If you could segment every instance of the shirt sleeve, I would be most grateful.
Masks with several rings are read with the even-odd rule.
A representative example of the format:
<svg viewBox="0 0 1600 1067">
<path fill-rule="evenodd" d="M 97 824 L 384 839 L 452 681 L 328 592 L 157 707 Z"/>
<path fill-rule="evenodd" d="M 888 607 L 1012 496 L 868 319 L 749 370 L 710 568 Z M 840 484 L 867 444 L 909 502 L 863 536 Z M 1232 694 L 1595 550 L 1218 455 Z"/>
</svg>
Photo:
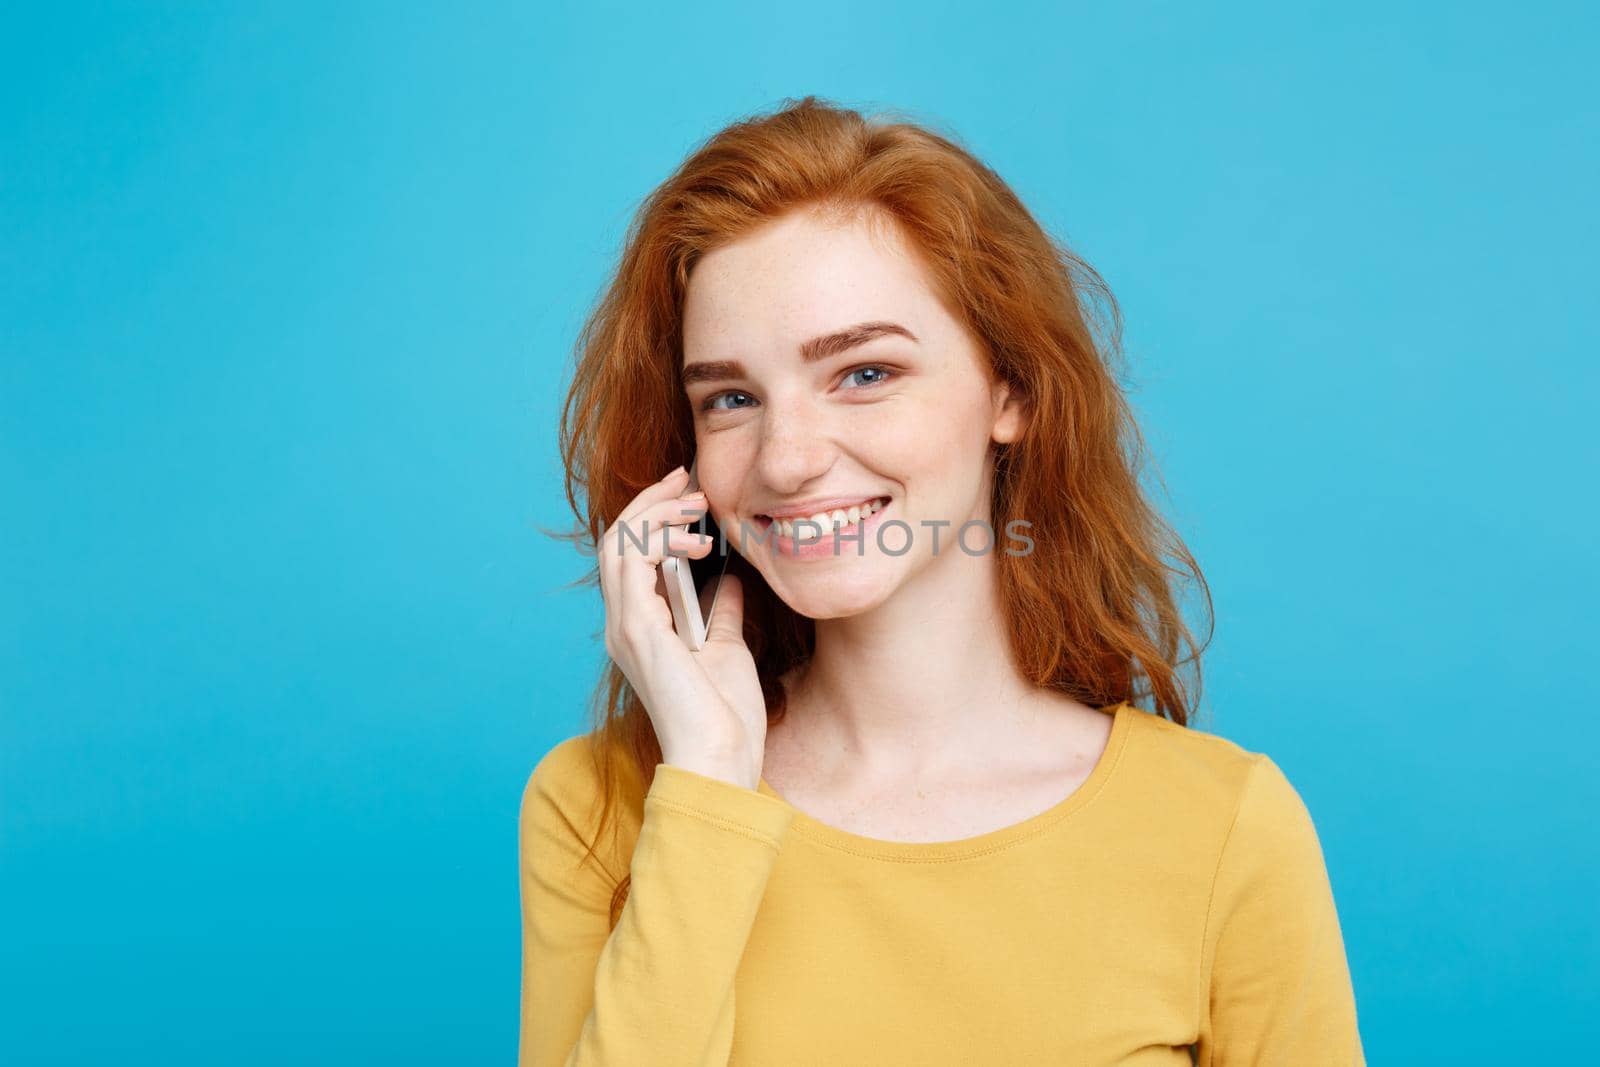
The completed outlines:
<svg viewBox="0 0 1600 1067">
<path fill-rule="evenodd" d="M 1209 986 L 1203 989 L 1197 1067 L 1267 1067 L 1286 1063 L 1303 1067 L 1364 1067 L 1365 1061 L 1357 1024 L 1355 999 L 1336 908 L 1322 850 L 1310 814 L 1296 790 L 1270 757 L 1257 753 L 1247 774 L 1235 818 L 1220 858 L 1207 919 L 1202 961 L 1209 961 Z"/>
<path fill-rule="evenodd" d="M 615 929 L 610 928 L 611 900 L 621 879 L 615 859 L 607 866 L 583 858 L 592 839 L 589 810 L 593 789 L 585 789 L 588 749 L 563 743 L 539 762 L 524 791 L 519 817 L 522 953 L 519 1067 L 622 1067 L 626 1065 L 726 1065 L 733 1045 L 735 975 L 794 809 L 774 797 L 670 764 L 657 764 L 629 864 L 631 883 Z"/>
</svg>

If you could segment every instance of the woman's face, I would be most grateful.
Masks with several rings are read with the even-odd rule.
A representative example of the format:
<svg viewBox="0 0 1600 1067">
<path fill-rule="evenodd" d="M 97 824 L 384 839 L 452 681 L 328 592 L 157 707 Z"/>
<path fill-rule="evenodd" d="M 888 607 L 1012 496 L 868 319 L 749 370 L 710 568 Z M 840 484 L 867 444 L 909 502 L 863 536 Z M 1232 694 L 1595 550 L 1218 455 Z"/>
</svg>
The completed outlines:
<svg viewBox="0 0 1600 1067">
<path fill-rule="evenodd" d="M 871 226 L 863 215 L 845 224 L 799 210 L 704 256 L 690 274 L 683 323 L 685 391 L 695 416 L 698 475 L 714 520 L 789 607 L 810 618 L 846 617 L 877 607 L 913 578 L 938 568 L 982 565 L 1008 543 L 1004 531 L 975 526 L 966 531 L 967 554 L 956 542 L 956 533 L 968 519 L 988 523 L 993 443 L 1014 441 L 1024 424 L 1019 401 L 1001 385 L 989 381 L 978 344 L 939 302 L 897 224 Z M 772 517 L 845 510 L 843 537 L 805 525 L 790 535 Z M 851 526 L 848 507 L 874 501 L 887 505 Z"/>
</svg>

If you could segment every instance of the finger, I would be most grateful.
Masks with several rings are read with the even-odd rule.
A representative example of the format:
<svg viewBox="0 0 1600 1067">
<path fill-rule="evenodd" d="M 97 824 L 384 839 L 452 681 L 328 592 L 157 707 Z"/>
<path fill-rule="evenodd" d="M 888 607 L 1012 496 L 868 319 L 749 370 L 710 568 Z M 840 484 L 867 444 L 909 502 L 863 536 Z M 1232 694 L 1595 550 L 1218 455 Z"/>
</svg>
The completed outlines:
<svg viewBox="0 0 1600 1067">
<path fill-rule="evenodd" d="M 704 499 L 691 499 L 680 497 L 672 497 L 647 507 L 630 517 L 618 520 L 607 546 L 613 554 L 639 556 L 646 547 L 661 541 L 663 531 L 670 528 L 677 529 L 698 523 L 708 512 Z"/>
<path fill-rule="evenodd" d="M 643 510 L 682 493 L 688 482 L 688 475 L 686 469 L 678 468 L 660 480 L 646 487 L 625 506 L 619 518 L 630 518 Z"/>
<path fill-rule="evenodd" d="M 687 482 L 687 473 L 679 471 L 643 491 L 630 502 L 624 513 L 607 528 L 599 546 L 601 583 L 603 599 L 608 606 L 615 602 L 620 606 L 621 584 L 617 560 L 626 552 L 639 553 L 652 535 L 667 525 L 684 525 L 696 521 L 705 508 L 703 497 L 688 499 L 676 495 L 672 490 Z"/>
<path fill-rule="evenodd" d="M 706 622 L 706 641 L 729 641 L 744 646 L 744 585 L 737 574 L 722 574 L 713 582 L 707 582 L 706 589 L 710 591 L 705 600 L 704 610 Z"/>
<path fill-rule="evenodd" d="M 625 539 L 617 558 L 620 587 L 625 594 L 636 588 L 627 576 L 634 571 L 644 572 L 658 567 L 667 556 L 703 558 L 716 548 L 716 539 L 710 535 L 674 527 L 661 527 L 653 531 L 649 540 L 640 545 L 631 538 Z"/>
<path fill-rule="evenodd" d="M 708 511 L 707 501 L 703 494 L 692 496 L 674 496 L 643 509 L 632 517 L 630 523 L 636 535 L 640 534 L 643 525 L 647 520 L 650 524 L 652 533 L 661 526 L 667 524 L 682 526 L 698 522 Z"/>
<path fill-rule="evenodd" d="M 623 619 L 643 622 L 651 618 L 664 619 L 671 629 L 670 606 L 657 587 L 658 577 L 665 574 L 659 563 L 670 554 L 682 557 L 703 558 L 715 548 L 715 538 L 670 526 L 665 536 L 658 532 L 650 538 L 643 551 L 630 542 L 624 545 L 620 556 L 616 562 L 620 608 Z"/>
<path fill-rule="evenodd" d="M 709 586 L 713 591 L 707 635 L 708 642 L 714 640 L 743 642 L 743 623 L 744 601 L 742 579 L 735 574 L 725 573 Z"/>
<path fill-rule="evenodd" d="M 637 558 L 662 544 L 663 532 L 668 530 L 682 532 L 684 528 L 699 522 L 708 512 L 704 502 L 674 497 L 647 508 L 630 518 L 619 519 L 609 534 L 608 547 L 614 556 L 629 555 Z"/>
</svg>

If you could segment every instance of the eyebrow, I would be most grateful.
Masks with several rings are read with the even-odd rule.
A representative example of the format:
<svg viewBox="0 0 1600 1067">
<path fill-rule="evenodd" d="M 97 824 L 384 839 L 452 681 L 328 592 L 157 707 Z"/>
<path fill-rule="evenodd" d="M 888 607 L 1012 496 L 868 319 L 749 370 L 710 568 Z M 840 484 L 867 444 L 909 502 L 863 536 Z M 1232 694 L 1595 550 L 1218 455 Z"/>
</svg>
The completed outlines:
<svg viewBox="0 0 1600 1067">
<path fill-rule="evenodd" d="M 882 336 L 891 335 L 902 335 L 915 343 L 918 339 L 910 330 L 894 322 L 882 321 L 870 321 L 856 324 L 834 332 L 812 338 L 800 346 L 801 363 L 809 364 L 824 360 Z M 716 381 L 747 376 L 744 366 L 736 360 L 698 362 L 686 365 L 682 372 L 682 383 L 685 387 L 701 381 Z"/>
</svg>

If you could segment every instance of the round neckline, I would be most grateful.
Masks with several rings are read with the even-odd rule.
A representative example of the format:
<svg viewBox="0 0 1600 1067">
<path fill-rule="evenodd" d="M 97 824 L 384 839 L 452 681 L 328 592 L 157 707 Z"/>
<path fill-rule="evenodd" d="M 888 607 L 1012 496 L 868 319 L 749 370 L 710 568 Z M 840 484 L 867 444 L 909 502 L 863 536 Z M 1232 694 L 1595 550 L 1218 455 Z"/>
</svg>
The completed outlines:
<svg viewBox="0 0 1600 1067">
<path fill-rule="evenodd" d="M 1120 759 L 1136 710 L 1126 702 L 1097 709 L 1114 717 L 1103 752 L 1085 780 L 1067 796 L 1046 809 L 1020 821 L 973 836 L 934 842 L 908 842 L 868 837 L 824 823 L 795 808 L 761 776 L 757 784 L 758 791 L 788 805 L 795 813 L 789 830 L 831 848 L 860 856 L 908 862 L 925 862 L 968 858 L 1000 850 L 1044 831 L 1083 807 L 1101 790 Z"/>
</svg>

